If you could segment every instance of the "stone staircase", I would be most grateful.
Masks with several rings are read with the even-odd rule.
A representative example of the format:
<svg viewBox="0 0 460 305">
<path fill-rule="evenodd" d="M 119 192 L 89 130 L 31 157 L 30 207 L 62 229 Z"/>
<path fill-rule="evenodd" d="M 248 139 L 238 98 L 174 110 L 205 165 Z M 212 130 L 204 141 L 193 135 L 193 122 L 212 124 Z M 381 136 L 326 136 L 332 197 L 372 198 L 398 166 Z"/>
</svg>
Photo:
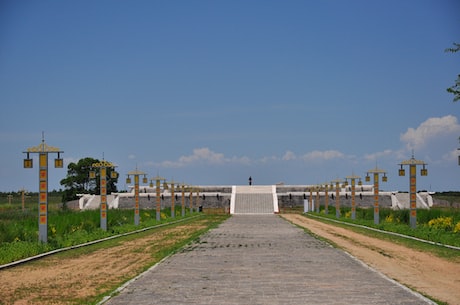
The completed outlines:
<svg viewBox="0 0 460 305">
<path fill-rule="evenodd" d="M 231 214 L 273 214 L 278 212 L 278 204 L 276 192 L 276 188 L 272 186 L 235 186 L 232 188 L 231 207 Z"/>
<path fill-rule="evenodd" d="M 396 193 L 392 195 L 392 208 L 395 209 L 410 209 L 410 202 L 409 193 Z M 432 200 L 432 196 L 427 193 L 417 193 L 416 202 L 416 207 L 420 209 L 428 209 L 433 205 Z"/>
</svg>

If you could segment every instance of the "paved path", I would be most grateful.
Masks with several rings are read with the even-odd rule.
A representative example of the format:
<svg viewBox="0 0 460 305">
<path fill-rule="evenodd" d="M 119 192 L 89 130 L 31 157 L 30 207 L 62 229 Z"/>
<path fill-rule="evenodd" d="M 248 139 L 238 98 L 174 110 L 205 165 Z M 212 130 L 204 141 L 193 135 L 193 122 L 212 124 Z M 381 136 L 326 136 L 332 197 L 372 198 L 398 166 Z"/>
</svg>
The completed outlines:
<svg viewBox="0 0 460 305">
<path fill-rule="evenodd" d="M 235 215 L 215 229 L 202 236 L 199 242 L 188 247 L 181 252 L 168 258 L 138 278 L 105 304 L 116 305 L 134 304 L 138 305 L 149 304 L 286 304 L 430 304 L 430 302 L 420 296 L 374 272 L 347 254 L 307 234 L 301 229 L 274 215 Z"/>
</svg>

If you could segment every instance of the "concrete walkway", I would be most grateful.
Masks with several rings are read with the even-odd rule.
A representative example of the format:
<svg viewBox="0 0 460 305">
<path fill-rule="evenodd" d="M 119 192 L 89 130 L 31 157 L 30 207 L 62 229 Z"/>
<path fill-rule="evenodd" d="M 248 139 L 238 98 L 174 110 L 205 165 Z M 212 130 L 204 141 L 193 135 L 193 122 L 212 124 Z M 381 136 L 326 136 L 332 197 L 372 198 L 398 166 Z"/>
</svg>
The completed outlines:
<svg viewBox="0 0 460 305">
<path fill-rule="evenodd" d="M 117 305 L 134 304 L 138 305 L 151 304 L 319 304 L 434 304 L 421 296 L 373 271 L 342 251 L 314 238 L 276 215 L 235 215 L 215 229 L 202 236 L 199 242 L 168 258 L 148 271 L 125 287 L 118 295 L 112 298 L 104 304 Z"/>
</svg>

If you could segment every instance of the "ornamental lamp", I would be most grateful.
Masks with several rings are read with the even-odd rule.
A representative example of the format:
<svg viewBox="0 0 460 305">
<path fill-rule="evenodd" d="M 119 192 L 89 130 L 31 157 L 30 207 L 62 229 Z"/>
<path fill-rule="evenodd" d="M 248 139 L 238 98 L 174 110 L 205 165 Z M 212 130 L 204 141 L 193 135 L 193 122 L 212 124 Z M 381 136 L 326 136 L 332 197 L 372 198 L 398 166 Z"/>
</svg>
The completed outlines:
<svg viewBox="0 0 460 305">
<path fill-rule="evenodd" d="M 385 173 L 384 174 L 382 177 L 382 181 L 384 182 L 387 182 L 387 178 L 388 179 Z"/>
<path fill-rule="evenodd" d="M 55 166 L 55 168 L 63 168 L 63 160 L 64 159 L 60 158 L 60 152 L 57 153 L 58 155 L 54 162 Z"/>
<path fill-rule="evenodd" d="M 33 160 L 34 159 L 30 158 L 29 153 L 27 153 L 27 157 L 28 158 L 24 159 L 23 166 L 25 168 L 33 168 Z"/>
<path fill-rule="evenodd" d="M 428 173 L 426 167 L 425 169 L 425 165 L 423 165 L 423 168 L 421 170 L 421 176 L 427 176 Z"/>
<path fill-rule="evenodd" d="M 405 169 L 403 169 L 403 165 L 402 164 L 400 165 L 401 167 L 399 170 L 399 176 L 405 176 Z"/>
</svg>

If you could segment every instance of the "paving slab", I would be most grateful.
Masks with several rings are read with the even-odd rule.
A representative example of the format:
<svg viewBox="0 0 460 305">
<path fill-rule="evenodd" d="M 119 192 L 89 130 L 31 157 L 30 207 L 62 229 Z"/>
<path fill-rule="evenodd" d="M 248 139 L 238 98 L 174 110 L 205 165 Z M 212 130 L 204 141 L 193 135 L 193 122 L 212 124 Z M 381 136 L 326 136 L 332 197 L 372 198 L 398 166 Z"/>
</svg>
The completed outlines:
<svg viewBox="0 0 460 305">
<path fill-rule="evenodd" d="M 385 277 L 344 252 L 308 234 L 302 229 L 295 226 L 276 215 L 234 215 L 218 227 L 203 235 L 199 241 L 185 248 L 180 252 L 164 260 L 124 287 L 119 294 L 111 298 L 104 304 L 117 305 L 134 304 L 138 305 L 153 304 L 284 304 L 434 304 L 424 297 Z"/>
</svg>

